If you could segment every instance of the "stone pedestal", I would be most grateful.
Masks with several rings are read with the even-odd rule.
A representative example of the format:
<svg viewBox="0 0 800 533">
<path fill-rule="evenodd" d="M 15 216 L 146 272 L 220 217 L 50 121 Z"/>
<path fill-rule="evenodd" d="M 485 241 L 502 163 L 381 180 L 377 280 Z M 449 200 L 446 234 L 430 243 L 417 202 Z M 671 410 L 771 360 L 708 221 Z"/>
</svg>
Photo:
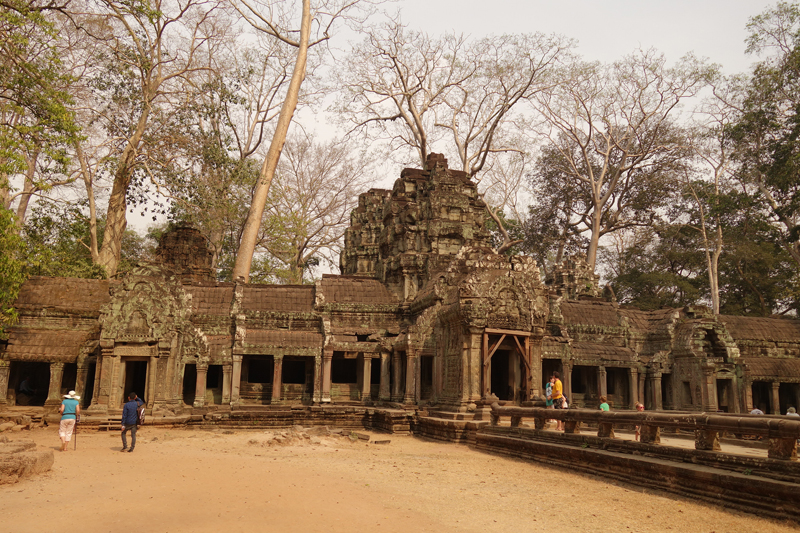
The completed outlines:
<svg viewBox="0 0 800 533">
<path fill-rule="evenodd" d="M 719 442 L 719 433 L 715 430 L 696 429 L 695 432 L 695 449 L 699 450 L 714 451 L 719 451 L 721 450 Z"/>
<path fill-rule="evenodd" d="M 598 425 L 598 437 L 613 438 L 615 437 L 613 423 L 607 422 L 600 422 Z"/>
<path fill-rule="evenodd" d="M 644 443 L 655 444 L 660 444 L 660 427 L 644 424 L 640 425 L 640 442 Z"/>
<path fill-rule="evenodd" d="M 581 434 L 580 427 L 580 422 L 573 420 L 564 420 L 564 432 L 570 434 Z"/>
<path fill-rule="evenodd" d="M 772 459 L 788 460 L 797 461 L 797 440 L 794 438 L 770 438 L 769 441 L 768 457 Z"/>
</svg>

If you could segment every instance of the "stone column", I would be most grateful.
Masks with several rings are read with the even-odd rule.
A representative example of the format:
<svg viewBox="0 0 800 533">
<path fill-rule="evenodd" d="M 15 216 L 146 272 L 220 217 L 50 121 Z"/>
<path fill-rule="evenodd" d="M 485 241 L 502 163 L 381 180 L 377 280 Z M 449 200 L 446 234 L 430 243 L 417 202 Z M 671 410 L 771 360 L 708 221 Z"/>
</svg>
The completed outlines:
<svg viewBox="0 0 800 533">
<path fill-rule="evenodd" d="M 6 405 L 7 403 L 8 388 L 10 371 L 10 361 L 0 360 L 0 406 Z"/>
<path fill-rule="evenodd" d="M 391 392 L 391 401 L 402 401 L 402 393 L 400 388 L 402 375 L 401 356 L 399 351 L 393 351 L 392 354 L 393 376 Z"/>
<path fill-rule="evenodd" d="M 242 355 L 233 354 L 232 357 L 231 388 L 231 396 L 230 403 L 231 407 L 235 407 L 239 405 L 240 401 L 240 388 L 242 364 Z"/>
<path fill-rule="evenodd" d="M 702 376 L 702 408 L 704 412 L 714 413 L 718 410 L 717 403 L 716 379 L 715 366 L 712 364 L 711 364 L 701 366 Z"/>
<path fill-rule="evenodd" d="M 50 363 L 50 379 L 48 392 L 48 396 L 44 405 L 48 407 L 56 406 L 60 405 L 62 399 L 60 394 L 64 363 L 60 362 Z"/>
<path fill-rule="evenodd" d="M 562 379 L 562 383 L 563 393 L 568 399 L 571 405 L 573 401 L 572 395 L 571 384 L 572 364 L 568 361 L 563 361 L 562 366 L 563 374 Z"/>
<path fill-rule="evenodd" d="M 322 396 L 321 401 L 324 403 L 331 403 L 331 371 L 333 352 L 332 350 L 324 350 L 322 358 Z"/>
<path fill-rule="evenodd" d="M 108 411 L 109 407 L 115 356 L 113 355 L 114 345 L 114 341 L 102 340 L 100 342 L 101 353 L 98 359 L 96 369 L 95 388 L 92 403 L 89 409 L 95 412 L 103 413 Z"/>
<path fill-rule="evenodd" d="M 653 405 L 655 410 L 663 410 L 662 399 L 662 372 L 653 372 L 651 376 L 651 389 L 653 396 Z"/>
<path fill-rule="evenodd" d="M 638 393 L 638 369 L 632 367 L 628 369 L 629 387 L 629 406 L 631 409 L 635 409 L 636 404 L 639 400 L 638 399 L 639 394 Z"/>
<path fill-rule="evenodd" d="M 411 404 L 415 402 L 417 384 L 416 383 L 416 361 L 417 357 L 414 350 L 409 349 L 406 353 L 405 392 L 403 398 L 403 402 L 406 404 Z"/>
<path fill-rule="evenodd" d="M 208 364 L 198 362 L 196 365 L 196 385 L 195 398 L 193 403 L 193 407 L 198 408 L 202 408 L 205 403 L 205 395 L 207 379 Z"/>
<path fill-rule="evenodd" d="M 154 406 L 157 387 L 158 365 L 158 358 L 153 354 L 149 359 L 146 383 L 146 389 L 145 398 L 146 404 L 150 409 Z"/>
<path fill-rule="evenodd" d="M 603 366 L 599 366 L 597 374 L 598 380 L 598 396 L 607 396 L 607 369 Z"/>
<path fill-rule="evenodd" d="M 391 375 L 390 371 L 391 359 L 391 353 L 383 351 L 380 355 L 380 363 L 381 367 L 379 399 L 383 401 L 387 401 L 391 400 Z"/>
<path fill-rule="evenodd" d="M 362 374 L 361 402 L 365 402 L 371 400 L 371 365 L 372 361 L 371 354 L 363 353 L 362 356 L 363 359 Z"/>
<path fill-rule="evenodd" d="M 749 378 L 744 381 L 744 391 L 745 413 L 749 413 L 754 409 L 753 401 L 752 386 L 752 382 Z"/>
<path fill-rule="evenodd" d="M 779 392 L 780 382 L 772 382 L 771 409 L 771 414 L 781 414 L 780 407 L 780 401 Z"/>
<path fill-rule="evenodd" d="M 81 396 L 80 404 L 83 405 L 85 394 L 86 383 L 88 374 L 89 366 L 85 359 L 77 365 L 76 383 L 75 388 L 76 393 Z M 0 378 L 0 382 L 3 380 Z M 5 398 L 4 394 L 2 398 Z M 2 386 L 1 382 L 0 386 Z"/>
<path fill-rule="evenodd" d="M 320 404 L 322 397 L 322 355 L 314 355 L 314 374 L 313 393 L 313 402 Z"/>
<path fill-rule="evenodd" d="M 639 372 L 638 377 L 637 401 L 641 403 L 646 406 L 645 395 L 645 388 L 646 372 Z"/>
<path fill-rule="evenodd" d="M 153 402 L 149 405 L 153 408 L 166 406 L 169 402 L 175 398 L 171 369 L 174 365 L 171 364 L 170 357 L 173 340 L 171 337 L 158 342 L 157 349 L 157 356 L 150 361 L 155 365 L 151 372 L 155 379 L 154 383 Z"/>
<path fill-rule="evenodd" d="M 271 403 L 276 404 L 280 402 L 282 395 L 282 367 L 283 355 L 275 355 L 273 358 L 274 362 Z"/>
<path fill-rule="evenodd" d="M 223 374 L 222 389 L 222 396 L 221 400 L 223 405 L 230 405 L 231 393 L 231 381 L 232 365 L 223 365 L 222 370 Z"/>
</svg>

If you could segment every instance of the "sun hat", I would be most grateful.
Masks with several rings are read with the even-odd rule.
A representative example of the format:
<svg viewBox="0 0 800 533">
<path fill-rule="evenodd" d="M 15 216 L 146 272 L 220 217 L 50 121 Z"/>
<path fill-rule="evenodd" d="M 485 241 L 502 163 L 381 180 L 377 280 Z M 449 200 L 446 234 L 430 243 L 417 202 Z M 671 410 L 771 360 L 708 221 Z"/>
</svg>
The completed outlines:
<svg viewBox="0 0 800 533">
<path fill-rule="evenodd" d="M 74 399 L 79 399 L 80 397 L 81 396 L 76 396 L 76 392 L 73 390 L 68 393 L 69 394 L 64 395 L 65 398 Z"/>
</svg>

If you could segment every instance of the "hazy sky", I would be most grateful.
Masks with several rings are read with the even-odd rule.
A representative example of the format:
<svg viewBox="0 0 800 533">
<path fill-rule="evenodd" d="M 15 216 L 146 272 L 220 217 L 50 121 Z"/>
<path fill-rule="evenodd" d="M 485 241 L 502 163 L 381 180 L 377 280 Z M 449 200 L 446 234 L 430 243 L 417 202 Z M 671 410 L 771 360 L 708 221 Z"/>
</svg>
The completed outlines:
<svg viewBox="0 0 800 533">
<path fill-rule="evenodd" d="M 777 2 L 758 0 L 484 0 L 400 0 L 395 4 L 402 14 L 403 21 L 415 29 L 432 33 L 454 31 L 475 37 L 493 34 L 530 32 L 559 33 L 578 40 L 580 53 L 589 60 L 613 61 L 639 48 L 655 48 L 665 53 L 669 62 L 673 62 L 690 51 L 722 65 L 728 74 L 746 71 L 756 58 L 745 55 L 746 24 L 751 16 L 761 13 Z"/>
</svg>

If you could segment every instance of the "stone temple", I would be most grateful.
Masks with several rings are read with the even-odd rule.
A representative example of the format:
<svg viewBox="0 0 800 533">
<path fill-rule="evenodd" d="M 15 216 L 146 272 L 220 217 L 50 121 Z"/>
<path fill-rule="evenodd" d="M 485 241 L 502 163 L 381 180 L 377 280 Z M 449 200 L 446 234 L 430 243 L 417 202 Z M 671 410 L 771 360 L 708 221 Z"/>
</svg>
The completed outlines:
<svg viewBox="0 0 800 533">
<path fill-rule="evenodd" d="M 789 406 L 800 407 L 800 321 L 793 319 L 715 316 L 702 306 L 644 311 L 618 304 L 580 260 L 566 261 L 545 281 L 531 257 L 497 255 L 491 250 L 483 204 L 472 181 L 462 172 L 449 170 L 443 155 L 431 154 L 424 170 L 404 169 L 392 190 L 373 189 L 361 195 L 346 235 L 340 275 L 325 275 L 313 285 L 287 286 L 214 282 L 208 243 L 198 231 L 183 226 L 161 239 L 157 263 L 143 264 L 114 280 L 95 280 L 33 277 L 23 286 L 16 305 L 21 319 L 0 349 L 0 408 L 31 404 L 54 412 L 67 390 L 79 391 L 87 415 L 117 417 L 129 390 L 144 397 L 154 418 L 226 420 L 247 412 L 273 412 L 297 418 L 340 412 L 370 420 L 380 428 L 379 418 L 401 413 L 417 431 L 414 417 L 423 412 L 454 420 L 486 420 L 490 404 L 538 406 L 546 379 L 557 369 L 573 406 L 597 408 L 599 395 L 606 395 L 615 410 L 631 409 L 639 400 L 650 410 L 744 413 L 758 406 L 767 413 L 784 413 Z"/>
</svg>

